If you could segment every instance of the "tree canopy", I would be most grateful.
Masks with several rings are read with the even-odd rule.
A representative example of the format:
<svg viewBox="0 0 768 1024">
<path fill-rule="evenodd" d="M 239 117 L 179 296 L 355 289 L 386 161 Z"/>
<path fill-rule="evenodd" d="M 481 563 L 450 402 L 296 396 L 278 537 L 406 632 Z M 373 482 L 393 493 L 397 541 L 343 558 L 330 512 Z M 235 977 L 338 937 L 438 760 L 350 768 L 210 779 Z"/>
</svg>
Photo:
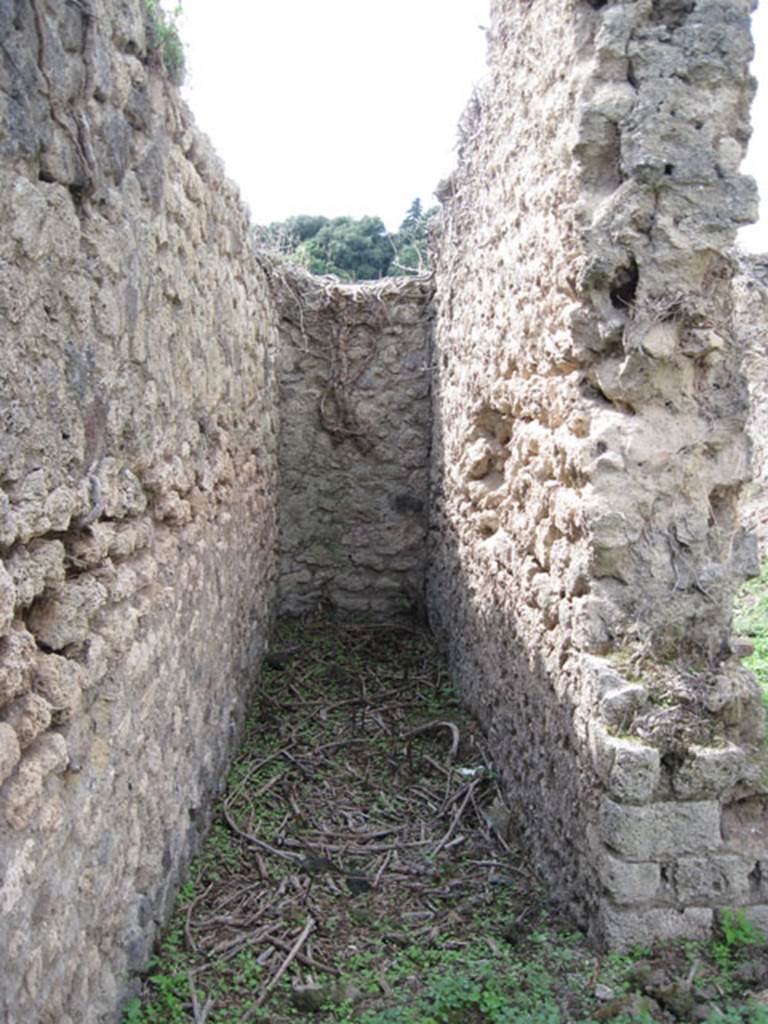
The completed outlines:
<svg viewBox="0 0 768 1024">
<path fill-rule="evenodd" d="M 255 228 L 256 247 L 279 253 L 291 262 L 295 262 L 315 274 L 333 274 L 347 281 L 368 280 L 391 276 L 411 275 L 428 271 L 427 221 L 439 209 L 435 206 L 425 212 L 418 197 L 411 204 L 397 232 L 388 233 L 380 217 L 367 216 L 357 219 L 345 216 L 330 219 L 322 216 L 300 215 Z"/>
</svg>

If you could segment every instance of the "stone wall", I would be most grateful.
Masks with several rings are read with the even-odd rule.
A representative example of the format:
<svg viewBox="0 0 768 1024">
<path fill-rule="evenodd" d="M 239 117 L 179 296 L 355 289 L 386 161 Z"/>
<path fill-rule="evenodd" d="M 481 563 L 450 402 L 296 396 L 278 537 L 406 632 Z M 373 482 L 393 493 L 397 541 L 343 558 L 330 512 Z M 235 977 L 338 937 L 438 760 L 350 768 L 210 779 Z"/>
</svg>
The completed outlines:
<svg viewBox="0 0 768 1024">
<path fill-rule="evenodd" d="M 459 170 L 440 187 L 445 206 L 437 256 L 434 340 L 430 281 L 348 286 L 275 270 L 252 256 L 245 210 L 164 73 L 148 36 L 143 0 L 57 4 L 18 0 L 0 7 L 0 323 L 0 936 L 5 962 L 0 1011 L 11 1024 L 94 1024 L 110 1020 L 142 967 L 225 774 L 274 609 L 301 613 L 322 604 L 344 613 L 419 612 L 428 557 L 428 611 L 467 698 L 487 726 L 523 844 L 552 891 L 599 942 L 622 946 L 666 936 L 707 934 L 718 906 L 744 906 L 754 920 L 768 925 L 768 782 L 759 691 L 730 652 L 730 597 L 755 566 L 755 549 L 736 521 L 747 466 L 746 391 L 732 319 L 730 248 L 737 225 L 754 215 L 753 186 L 737 172 L 748 134 L 749 0 L 498 0 L 492 20 L 489 87 L 476 95 L 462 122 Z"/>
<path fill-rule="evenodd" d="M 745 489 L 740 517 L 745 528 L 757 536 L 761 557 L 768 556 L 768 257 L 743 255 L 741 260 L 739 273 L 735 280 L 736 324 L 750 396 L 750 411 L 747 426 L 752 448 L 753 485 Z"/>
<path fill-rule="evenodd" d="M 279 363 L 281 426 L 279 450 L 280 494 L 279 500 L 280 546 L 279 612 L 297 614 L 322 606 L 342 614 L 420 614 L 422 610 L 426 546 L 430 403 L 429 398 L 429 361 L 431 282 L 423 279 L 398 279 L 354 286 L 286 271 L 274 275 L 281 335 Z"/>
<path fill-rule="evenodd" d="M 276 328 L 265 277 L 247 247 L 248 220 L 234 190 L 149 50 L 142 1 L 49 4 L 20 0 L 0 5 L 0 325 L 3 349 L 0 384 L 0 944 L 3 954 L 0 1017 L 9 1024 L 85 1024 L 113 1020 L 131 973 L 144 968 L 182 870 L 207 823 L 209 800 L 221 786 L 265 641 L 275 577 L 276 418 L 274 368 Z"/>
<path fill-rule="evenodd" d="M 708 934 L 717 906 L 747 906 L 754 919 L 768 924 L 766 790 L 763 714 L 757 687 L 730 652 L 730 603 L 734 588 L 756 567 L 754 546 L 736 523 L 738 495 L 749 472 L 744 426 L 748 402 L 732 325 L 729 249 L 738 226 L 755 216 L 754 184 L 737 173 L 749 133 L 750 0 L 564 0 L 529 4 L 496 2 L 490 36 L 490 80 L 463 116 L 458 171 L 440 187 L 444 206 L 436 279 L 432 540 L 428 608 L 461 686 L 488 728 L 522 840 L 542 876 L 595 938 L 620 947 L 662 936 Z"/>
</svg>

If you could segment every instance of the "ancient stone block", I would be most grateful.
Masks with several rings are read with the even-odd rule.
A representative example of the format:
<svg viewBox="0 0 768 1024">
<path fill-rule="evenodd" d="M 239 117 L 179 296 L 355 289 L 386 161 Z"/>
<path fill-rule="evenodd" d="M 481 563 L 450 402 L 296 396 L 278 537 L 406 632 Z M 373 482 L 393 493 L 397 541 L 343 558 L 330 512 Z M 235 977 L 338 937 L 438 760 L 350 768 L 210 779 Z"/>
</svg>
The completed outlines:
<svg viewBox="0 0 768 1024">
<path fill-rule="evenodd" d="M 34 741 L 25 753 L 16 773 L 4 787 L 0 796 L 2 800 L 6 819 L 9 825 L 16 830 L 24 829 L 39 814 L 44 782 L 50 774 L 64 772 L 69 762 L 67 746 L 64 737 L 56 733 L 48 733 Z"/>
<path fill-rule="evenodd" d="M 7 632 L 13 620 L 14 612 L 16 601 L 16 591 L 13 580 L 1 562 L 0 565 L 0 634 Z"/>
<path fill-rule="evenodd" d="M 599 862 L 599 872 L 601 884 L 617 904 L 631 906 L 648 904 L 654 900 L 660 887 L 660 867 L 658 863 L 625 861 L 604 851 Z"/>
<path fill-rule="evenodd" d="M 93 577 L 85 575 L 55 586 L 34 605 L 28 618 L 29 625 L 38 640 L 54 650 L 60 650 L 69 645 L 81 642 L 86 639 L 93 616 L 106 601 L 108 596 L 107 589 Z"/>
<path fill-rule="evenodd" d="M 679 905 L 695 904 L 716 905 L 730 905 L 740 900 L 749 889 L 748 875 L 750 866 L 742 857 L 721 855 L 711 855 L 707 857 L 678 858 L 672 870 L 674 893 Z"/>
<path fill-rule="evenodd" d="M 647 909 L 614 908 L 604 904 L 601 910 L 599 926 L 603 940 L 615 950 L 628 950 L 635 946 L 646 947 L 657 941 L 690 938 L 704 940 L 710 937 L 715 916 L 712 909 L 699 907 L 682 909 L 653 908 Z"/>
<path fill-rule="evenodd" d="M 744 856 L 759 860 L 768 858 L 768 797 L 764 793 L 732 800 L 723 806 L 722 817 L 722 836 L 725 847 Z"/>
<path fill-rule="evenodd" d="M 55 655 L 39 655 L 35 663 L 34 676 L 34 691 L 46 701 L 57 725 L 68 722 L 81 705 L 81 692 L 85 673 L 81 665 L 73 660 Z"/>
<path fill-rule="evenodd" d="M 25 748 L 51 725 L 52 713 L 51 705 L 42 697 L 34 693 L 28 693 L 6 707 L 2 713 L 3 720 L 14 729 L 21 749 Z"/>
<path fill-rule="evenodd" d="M 721 748 L 704 748 L 693 745 L 688 748 L 684 761 L 672 776 L 672 785 L 675 795 L 685 800 L 697 800 L 719 796 L 730 788 L 748 773 L 748 761 L 742 748 L 731 745 Z"/>
<path fill-rule="evenodd" d="M 36 652 L 36 646 L 33 637 L 23 629 L 14 629 L 0 639 L 0 707 L 5 706 L 15 698 L 28 691 L 31 686 L 31 671 Z"/>
<path fill-rule="evenodd" d="M 768 905 L 756 905 L 740 908 L 743 912 L 746 920 L 768 939 Z"/>
<path fill-rule="evenodd" d="M 18 602 L 23 606 L 29 606 L 34 599 L 42 594 L 46 586 L 63 582 L 64 578 L 64 563 L 65 549 L 61 541 L 38 540 L 25 547 L 20 547 L 9 555 L 6 565 L 16 588 Z"/>
<path fill-rule="evenodd" d="M 659 784 L 660 774 L 660 755 L 658 750 L 635 738 L 616 737 L 608 734 L 599 722 L 592 723 L 591 740 L 595 769 L 614 797 L 619 801 L 633 803 L 647 803 Z"/>
<path fill-rule="evenodd" d="M 715 801 L 677 803 L 670 802 L 641 806 L 620 805 L 609 800 L 603 800 L 600 810 L 600 832 L 603 842 L 621 855 L 638 860 L 666 859 L 679 855 L 717 849 L 720 845 L 720 807 Z"/>
<path fill-rule="evenodd" d="M 19 761 L 21 756 L 20 743 L 17 735 L 11 724 L 4 722 L 0 722 L 0 786 L 11 775 Z"/>
</svg>

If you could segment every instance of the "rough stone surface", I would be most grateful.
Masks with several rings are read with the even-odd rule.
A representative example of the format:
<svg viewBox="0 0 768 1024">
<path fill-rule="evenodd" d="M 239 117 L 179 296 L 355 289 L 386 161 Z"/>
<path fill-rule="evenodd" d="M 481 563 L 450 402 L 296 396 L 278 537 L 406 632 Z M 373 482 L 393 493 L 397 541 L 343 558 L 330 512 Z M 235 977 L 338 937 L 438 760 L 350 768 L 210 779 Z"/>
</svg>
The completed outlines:
<svg viewBox="0 0 768 1024">
<path fill-rule="evenodd" d="M 12 18 L 0 12 L 0 221 L 0 331 L 3 341 L 0 394 L 0 783 L 0 947 L 5 951 L 0 1016 L 10 1024 L 74 1021 L 93 1024 L 114 1020 L 131 972 L 143 970 L 184 868 L 207 824 L 210 799 L 218 790 L 237 737 L 272 613 L 276 566 L 276 318 L 265 275 L 248 248 L 248 217 L 173 89 L 147 57 L 143 2 L 87 4 L 17 3 Z"/>
<path fill-rule="evenodd" d="M 737 227 L 755 218 L 755 184 L 737 173 L 749 134 L 750 0 L 703 0 L 691 6 L 658 0 L 518 4 L 501 0 L 493 8 L 489 84 L 474 97 L 461 124 L 458 170 L 441 185 L 442 223 L 436 245 L 436 320 L 434 350 L 431 535 L 427 611 L 466 696 L 488 728 L 512 807 L 543 877 L 558 879 L 560 896 L 595 937 L 622 946 L 657 935 L 704 934 L 721 893 L 714 874 L 673 871 L 666 862 L 685 855 L 748 854 L 722 846 L 721 805 L 738 786 L 752 794 L 762 787 L 759 748 L 764 719 L 758 690 L 731 655 L 730 608 L 735 587 L 756 568 L 754 545 L 737 522 L 739 494 L 751 471 L 744 427 L 749 403 L 733 323 L 731 250 Z M 746 858 L 726 874 L 733 903 L 755 903 Z M 557 60 L 551 59 L 552 26 L 557 25 Z"/>
<path fill-rule="evenodd" d="M 768 503 L 765 496 L 768 492 L 768 370 L 768 257 L 742 254 L 738 273 L 734 281 L 734 290 L 737 314 L 736 323 L 750 395 L 750 413 L 747 427 L 752 445 L 752 463 L 754 482 L 745 492 L 742 505 L 742 520 L 747 529 L 754 532 L 757 537 L 762 558 L 768 554 Z"/>
<path fill-rule="evenodd" d="M 720 848 L 720 808 L 716 801 L 701 802 L 659 803 L 646 807 L 631 806 L 604 800 L 600 810 L 600 832 L 603 842 L 610 849 L 633 860 L 661 860 L 679 854 L 703 852 Z"/>
<path fill-rule="evenodd" d="M 275 273 L 275 291 L 281 317 L 279 366 L 281 423 L 279 453 L 280 489 L 280 560 L 279 611 L 296 614 L 322 605 L 342 613 L 422 614 L 426 557 L 429 437 L 430 432 L 429 355 L 432 284 L 423 279 L 400 279 L 355 286 L 286 271 Z"/>
<path fill-rule="evenodd" d="M 439 188 L 444 204 L 434 283 L 421 280 L 352 287 L 280 272 L 252 255 L 246 214 L 215 156 L 148 50 L 143 0 L 44 5 L 39 0 L 0 6 L 0 331 L 0 943 L 5 953 L 0 1015 L 11 1024 L 107 1024 L 132 990 L 221 786 L 274 611 L 304 612 L 324 603 L 340 613 L 420 612 L 425 571 L 428 612 L 466 697 L 488 729 L 514 818 L 539 873 L 596 941 L 622 948 L 658 938 L 707 935 L 716 907 L 738 906 L 764 924 L 768 902 L 768 778 L 759 690 L 731 655 L 729 598 L 755 566 L 755 548 L 736 521 L 740 492 L 748 476 L 747 395 L 733 324 L 730 249 L 736 227 L 754 216 L 754 187 L 737 173 L 748 135 L 750 0 L 497 1 L 490 34 L 490 78 L 462 119 L 459 170 Z"/>
<path fill-rule="evenodd" d="M 602 925 L 607 943 L 615 948 L 647 947 L 656 941 L 672 940 L 683 938 L 705 940 L 711 935 L 714 919 L 714 911 L 708 908 L 690 908 L 682 909 L 654 908 L 640 911 L 611 907 L 604 908 L 602 916 Z"/>
</svg>

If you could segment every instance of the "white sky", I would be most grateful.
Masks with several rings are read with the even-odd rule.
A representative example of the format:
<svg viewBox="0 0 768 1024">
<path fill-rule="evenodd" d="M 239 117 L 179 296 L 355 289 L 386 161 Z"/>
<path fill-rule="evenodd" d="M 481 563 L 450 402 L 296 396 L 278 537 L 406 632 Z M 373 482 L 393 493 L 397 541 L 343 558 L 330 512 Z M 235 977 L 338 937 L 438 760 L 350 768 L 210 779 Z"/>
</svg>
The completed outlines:
<svg viewBox="0 0 768 1024">
<path fill-rule="evenodd" d="M 390 231 L 397 228 L 417 195 L 427 207 L 436 203 L 432 193 L 438 181 L 452 170 L 457 121 L 485 67 L 485 34 L 479 26 L 488 24 L 489 0 L 212 0 L 185 0 L 179 25 L 188 53 L 188 98 L 201 128 L 208 133 L 259 224 L 298 214 L 381 216 Z"/>
<path fill-rule="evenodd" d="M 755 252 L 768 252 L 768 0 L 762 0 L 758 9 L 752 16 L 752 31 L 756 49 L 755 59 L 752 66 L 752 72 L 761 82 L 751 111 L 753 132 L 746 160 L 742 166 L 743 173 L 751 174 L 757 181 L 761 197 L 760 209 L 761 219 L 757 224 L 744 229 L 739 233 L 739 242 L 743 248 Z"/>
<path fill-rule="evenodd" d="M 201 128 L 209 134 L 258 224 L 298 214 L 381 216 L 390 231 L 397 228 L 413 198 L 420 197 L 425 207 L 434 205 L 434 186 L 453 169 L 456 124 L 476 82 L 483 78 L 489 0 L 274 0 L 183 0 L 180 32 L 187 48 L 187 96 Z M 766 198 L 764 224 L 741 231 L 740 244 L 756 251 L 768 251 L 768 74 L 753 109 L 755 132 L 744 170 L 756 177 Z M 758 52 L 752 72 L 768 66 L 768 0 L 763 0 L 752 21 Z"/>
</svg>

